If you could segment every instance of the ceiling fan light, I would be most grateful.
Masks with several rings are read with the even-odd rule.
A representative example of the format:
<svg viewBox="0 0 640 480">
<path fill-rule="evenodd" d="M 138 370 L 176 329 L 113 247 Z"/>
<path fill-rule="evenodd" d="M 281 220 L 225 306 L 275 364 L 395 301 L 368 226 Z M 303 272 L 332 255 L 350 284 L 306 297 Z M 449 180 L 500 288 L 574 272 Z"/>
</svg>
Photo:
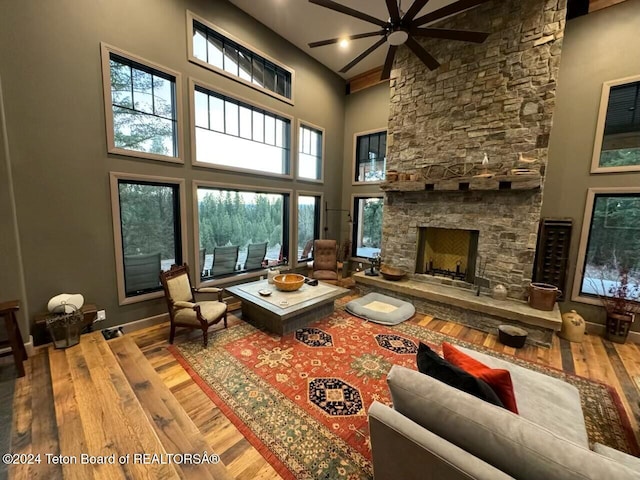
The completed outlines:
<svg viewBox="0 0 640 480">
<path fill-rule="evenodd" d="M 403 30 L 395 30 L 387 35 L 387 41 L 390 45 L 394 46 L 398 46 L 403 44 L 407 41 L 408 37 L 408 33 Z"/>
</svg>

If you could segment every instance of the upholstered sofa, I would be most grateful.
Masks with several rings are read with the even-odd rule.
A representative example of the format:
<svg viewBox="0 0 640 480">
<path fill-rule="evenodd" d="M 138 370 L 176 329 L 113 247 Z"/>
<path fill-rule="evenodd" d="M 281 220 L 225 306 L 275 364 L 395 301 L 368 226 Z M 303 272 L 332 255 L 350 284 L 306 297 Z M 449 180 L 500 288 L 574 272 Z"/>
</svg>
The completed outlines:
<svg viewBox="0 0 640 480">
<path fill-rule="evenodd" d="M 578 390 L 566 382 L 469 349 L 458 348 L 491 368 L 507 368 L 511 373 L 519 414 L 491 404 L 416 371 L 393 365 L 387 379 L 394 408 L 375 402 L 368 409 L 374 473 L 375 480 L 444 479 L 448 480 L 469 479 L 495 480 L 510 479 L 543 480 L 556 479 L 593 479 L 604 480 L 640 479 L 640 459 L 598 444 L 590 451 Z"/>
</svg>

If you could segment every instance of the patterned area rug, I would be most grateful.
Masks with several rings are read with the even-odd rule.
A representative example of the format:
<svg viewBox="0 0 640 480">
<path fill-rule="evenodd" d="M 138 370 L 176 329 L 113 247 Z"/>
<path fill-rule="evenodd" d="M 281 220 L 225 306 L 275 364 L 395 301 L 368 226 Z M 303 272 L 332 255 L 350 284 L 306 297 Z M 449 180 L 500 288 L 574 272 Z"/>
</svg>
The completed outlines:
<svg viewBox="0 0 640 480">
<path fill-rule="evenodd" d="M 421 340 L 439 351 L 442 340 L 483 351 L 569 382 L 580 390 L 590 440 L 632 453 L 637 452 L 637 445 L 616 391 L 605 385 L 484 349 L 417 325 L 405 323 L 392 327 L 369 323 L 339 310 L 329 317 L 282 337 L 261 331 L 247 324 L 242 324 L 211 334 L 207 350 L 196 340 L 169 347 L 175 356 L 213 401 L 285 479 L 350 479 L 373 478 L 366 411 L 373 400 L 391 404 L 385 376 L 394 363 L 415 369 L 417 343 Z"/>
</svg>

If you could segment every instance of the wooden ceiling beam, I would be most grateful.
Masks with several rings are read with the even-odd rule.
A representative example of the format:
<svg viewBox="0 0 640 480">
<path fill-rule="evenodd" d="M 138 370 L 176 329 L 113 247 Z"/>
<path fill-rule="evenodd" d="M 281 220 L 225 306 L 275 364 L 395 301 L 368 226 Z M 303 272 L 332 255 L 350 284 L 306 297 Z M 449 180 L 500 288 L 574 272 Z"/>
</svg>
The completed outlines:
<svg viewBox="0 0 640 480">
<path fill-rule="evenodd" d="M 627 0 L 589 0 L 589 13 L 590 13 L 621 3 Z"/>
<path fill-rule="evenodd" d="M 381 80 L 383 66 L 380 66 L 353 77 L 347 80 L 347 93 L 350 94 L 379 84 L 384 82 L 388 82 L 388 80 Z"/>
</svg>

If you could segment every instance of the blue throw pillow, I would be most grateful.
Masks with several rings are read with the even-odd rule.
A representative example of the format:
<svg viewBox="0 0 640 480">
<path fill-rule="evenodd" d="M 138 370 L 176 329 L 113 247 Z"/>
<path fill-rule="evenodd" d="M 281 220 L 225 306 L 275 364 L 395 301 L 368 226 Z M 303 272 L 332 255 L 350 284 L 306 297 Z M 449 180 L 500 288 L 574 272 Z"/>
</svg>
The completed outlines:
<svg viewBox="0 0 640 480">
<path fill-rule="evenodd" d="M 475 396 L 490 403 L 505 408 L 503 404 L 492 388 L 485 382 L 443 359 L 426 345 L 420 342 L 417 355 L 417 364 L 418 370 L 422 373 L 430 376 L 448 385 Z"/>
</svg>

